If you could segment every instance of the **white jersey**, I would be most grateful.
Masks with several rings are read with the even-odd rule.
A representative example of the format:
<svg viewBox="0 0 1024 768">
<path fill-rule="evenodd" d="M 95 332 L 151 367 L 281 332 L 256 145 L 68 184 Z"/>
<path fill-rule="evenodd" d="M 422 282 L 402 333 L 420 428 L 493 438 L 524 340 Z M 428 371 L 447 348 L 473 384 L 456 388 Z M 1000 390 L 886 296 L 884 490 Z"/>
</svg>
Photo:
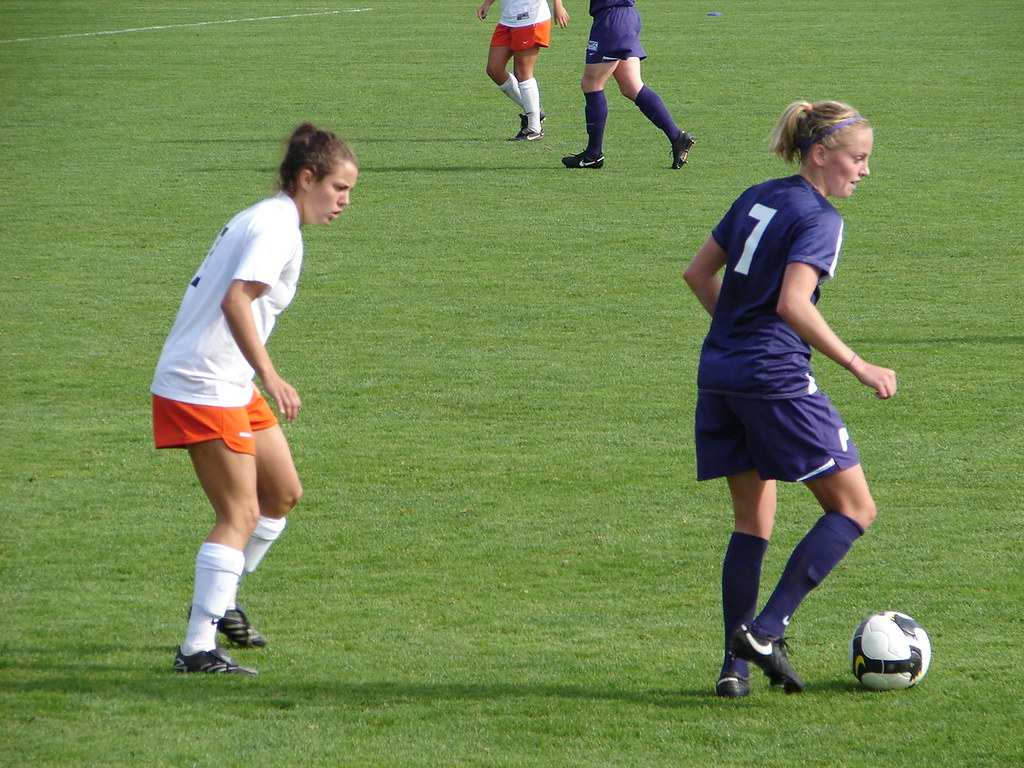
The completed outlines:
<svg viewBox="0 0 1024 768">
<path fill-rule="evenodd" d="M 549 20 L 551 15 L 547 0 L 501 0 L 502 14 L 500 24 L 509 27 L 522 27 L 537 24 Z"/>
<path fill-rule="evenodd" d="M 152 393 L 169 399 L 193 404 L 226 407 L 245 406 L 252 397 L 254 371 L 242 354 L 226 322 L 221 303 L 231 283 L 240 280 L 263 283 L 268 287 L 251 305 L 259 338 L 265 343 L 270 335 L 278 314 L 288 306 L 295 294 L 303 257 L 299 212 L 293 200 L 283 192 L 254 205 L 238 214 L 223 228 L 188 287 L 159 359 L 151 388 Z"/>
</svg>

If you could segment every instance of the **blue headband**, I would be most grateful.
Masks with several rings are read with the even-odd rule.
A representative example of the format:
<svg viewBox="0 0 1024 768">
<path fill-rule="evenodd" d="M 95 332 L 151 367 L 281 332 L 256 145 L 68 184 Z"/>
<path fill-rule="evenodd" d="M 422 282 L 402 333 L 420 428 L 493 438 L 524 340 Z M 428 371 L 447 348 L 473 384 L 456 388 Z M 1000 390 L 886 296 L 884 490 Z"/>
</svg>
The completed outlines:
<svg viewBox="0 0 1024 768">
<path fill-rule="evenodd" d="M 815 137 L 806 140 L 800 144 L 800 149 L 805 150 L 815 143 L 832 133 L 853 123 L 864 119 L 861 115 L 856 116 L 842 121 L 834 125 Z"/>
</svg>

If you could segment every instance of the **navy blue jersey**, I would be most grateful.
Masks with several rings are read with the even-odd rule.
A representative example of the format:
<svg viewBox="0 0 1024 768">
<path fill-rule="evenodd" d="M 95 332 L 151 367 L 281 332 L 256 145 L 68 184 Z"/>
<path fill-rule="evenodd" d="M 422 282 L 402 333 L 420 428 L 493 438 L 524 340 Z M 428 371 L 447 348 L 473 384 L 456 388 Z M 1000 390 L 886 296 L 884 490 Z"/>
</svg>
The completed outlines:
<svg viewBox="0 0 1024 768">
<path fill-rule="evenodd" d="M 804 262 L 820 270 L 819 285 L 834 275 L 842 242 L 843 222 L 837 210 L 805 179 L 799 175 L 766 182 L 744 191 L 711 234 L 727 255 L 721 290 L 701 355 L 698 376 L 699 391 L 764 398 L 796 397 L 816 391 L 810 368 L 811 349 L 776 312 L 784 271 L 790 262 Z M 820 291 L 816 289 L 811 300 L 817 303 Z"/>
<path fill-rule="evenodd" d="M 635 0 L 591 0 L 590 5 L 590 15 L 595 16 L 599 13 L 612 7 L 635 6 Z"/>
</svg>

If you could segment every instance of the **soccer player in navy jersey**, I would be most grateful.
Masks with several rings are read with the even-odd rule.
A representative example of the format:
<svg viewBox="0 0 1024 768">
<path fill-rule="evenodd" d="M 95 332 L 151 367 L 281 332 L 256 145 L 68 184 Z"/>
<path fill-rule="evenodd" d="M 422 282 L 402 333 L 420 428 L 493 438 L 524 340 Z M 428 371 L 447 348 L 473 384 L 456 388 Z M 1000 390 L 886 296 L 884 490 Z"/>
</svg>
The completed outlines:
<svg viewBox="0 0 1024 768">
<path fill-rule="evenodd" d="M 585 115 L 588 144 L 582 153 L 561 158 L 567 168 L 602 168 L 604 163 L 603 142 L 608 112 L 607 98 L 604 89 L 609 78 L 614 77 L 623 96 L 631 100 L 652 123 L 664 132 L 670 143 L 672 169 L 680 169 L 687 161 L 687 155 L 695 140 L 691 134 L 680 129 L 659 95 L 644 83 L 641 76 L 641 61 L 647 56 L 639 40 L 642 24 L 634 0 L 590 0 L 590 14 L 593 18 L 581 86 L 585 99 Z"/>
<path fill-rule="evenodd" d="M 812 103 L 797 100 L 783 111 L 770 139 L 770 149 L 789 163 L 799 159 L 799 173 L 753 186 L 740 195 L 685 270 L 684 279 L 712 319 L 700 356 L 695 424 L 698 480 L 726 477 L 736 522 L 723 562 L 722 585 L 725 655 L 715 692 L 735 699 L 750 694 L 749 660 L 788 693 L 800 692 L 805 685 L 788 661 L 784 633 L 793 614 L 806 595 L 826 577 L 875 518 L 876 507 L 845 424 L 815 382 L 810 365 L 811 349 L 839 364 L 884 400 L 896 394 L 895 371 L 867 363 L 838 337 L 816 307 L 821 285 L 834 275 L 843 238 L 843 219 L 827 198 L 848 198 L 868 173 L 874 135 L 868 121 L 849 105 L 831 101 Z M 763 561 L 776 516 L 776 481 L 803 482 L 825 512 L 794 550 L 771 597 L 755 617 Z"/>
</svg>

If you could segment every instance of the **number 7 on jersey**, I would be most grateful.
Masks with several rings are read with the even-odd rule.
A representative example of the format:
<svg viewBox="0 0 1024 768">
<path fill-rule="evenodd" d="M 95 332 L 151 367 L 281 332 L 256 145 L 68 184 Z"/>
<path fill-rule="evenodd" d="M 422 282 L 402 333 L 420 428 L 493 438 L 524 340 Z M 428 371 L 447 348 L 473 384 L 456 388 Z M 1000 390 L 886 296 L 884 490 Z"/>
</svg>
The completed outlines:
<svg viewBox="0 0 1024 768">
<path fill-rule="evenodd" d="M 746 240 L 742 254 L 735 266 L 734 271 L 744 275 L 748 274 L 754 254 L 769 223 L 778 210 L 756 203 L 747 214 L 758 222 Z"/>
</svg>

